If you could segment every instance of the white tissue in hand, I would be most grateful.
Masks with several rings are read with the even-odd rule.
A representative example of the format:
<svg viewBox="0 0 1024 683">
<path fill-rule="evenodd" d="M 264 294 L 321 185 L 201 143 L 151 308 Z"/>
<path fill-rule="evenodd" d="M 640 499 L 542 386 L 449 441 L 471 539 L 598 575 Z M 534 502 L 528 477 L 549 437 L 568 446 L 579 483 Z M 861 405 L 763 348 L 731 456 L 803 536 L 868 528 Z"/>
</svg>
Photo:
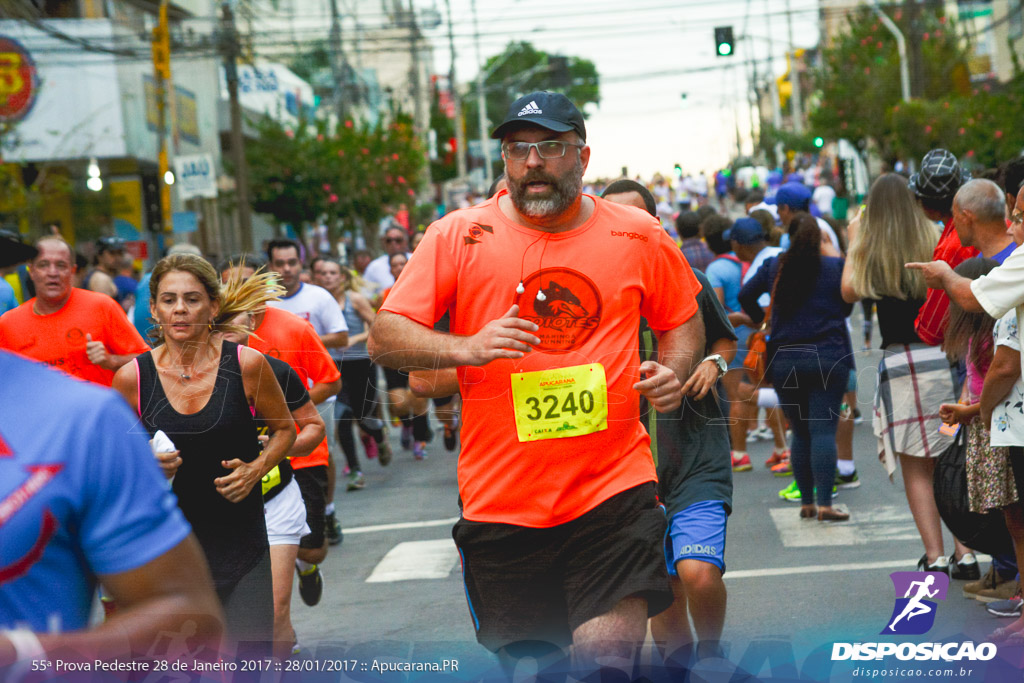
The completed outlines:
<svg viewBox="0 0 1024 683">
<path fill-rule="evenodd" d="M 151 441 L 151 446 L 154 453 L 163 453 L 176 451 L 177 448 L 168 436 L 162 430 L 158 430 Z"/>
</svg>

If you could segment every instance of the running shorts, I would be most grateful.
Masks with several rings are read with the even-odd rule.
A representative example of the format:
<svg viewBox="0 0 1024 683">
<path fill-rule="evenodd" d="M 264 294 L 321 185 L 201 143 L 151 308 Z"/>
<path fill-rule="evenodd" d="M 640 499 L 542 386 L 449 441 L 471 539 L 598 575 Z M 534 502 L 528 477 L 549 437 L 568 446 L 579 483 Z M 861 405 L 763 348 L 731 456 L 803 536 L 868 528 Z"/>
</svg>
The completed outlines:
<svg viewBox="0 0 1024 683">
<path fill-rule="evenodd" d="M 660 548 L 666 527 L 664 508 L 657 501 L 654 482 L 648 482 L 613 496 L 575 520 L 551 528 L 534 528 L 459 519 L 452 534 L 460 553 L 469 611 L 476 629 L 478 642 L 495 652 L 511 644 L 540 641 L 564 648 L 571 644 L 573 631 L 584 623 L 613 609 L 622 599 L 636 595 L 647 600 L 649 617 L 669 607 L 673 598 Z"/>
<path fill-rule="evenodd" d="M 703 501 L 694 503 L 673 516 L 665 536 L 664 549 L 668 573 L 673 576 L 678 576 L 676 565 L 680 560 L 689 559 L 699 560 L 715 565 L 724 574 L 725 570 L 724 553 L 725 546 L 727 513 L 723 501 Z"/>
<path fill-rule="evenodd" d="M 310 529 L 306 522 L 306 509 L 299 486 L 294 478 L 275 497 L 264 503 L 264 509 L 269 545 L 299 545 L 301 538 L 305 535 L 310 533 Z"/>
<path fill-rule="evenodd" d="M 383 370 L 387 389 L 390 390 L 409 388 L 409 374 L 392 368 L 384 367 Z"/>
<path fill-rule="evenodd" d="M 325 518 L 327 479 L 327 465 L 311 466 L 294 470 L 294 481 L 298 484 L 306 510 L 306 522 L 311 532 L 301 537 L 300 548 L 316 549 L 321 548 L 325 541 Z"/>
</svg>

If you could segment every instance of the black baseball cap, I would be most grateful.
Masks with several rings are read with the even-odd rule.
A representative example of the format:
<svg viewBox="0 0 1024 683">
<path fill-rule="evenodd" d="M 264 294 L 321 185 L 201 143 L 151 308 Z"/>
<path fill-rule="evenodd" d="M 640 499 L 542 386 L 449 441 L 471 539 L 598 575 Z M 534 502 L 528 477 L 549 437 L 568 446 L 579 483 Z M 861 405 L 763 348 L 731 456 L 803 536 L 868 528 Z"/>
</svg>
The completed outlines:
<svg viewBox="0 0 1024 683">
<path fill-rule="evenodd" d="M 19 236 L 14 232 L 4 229 L 0 229 L 0 267 L 6 267 L 15 265 L 33 259 L 38 254 L 38 250 L 33 246 L 24 244 Z"/>
<path fill-rule="evenodd" d="M 523 96 L 513 102 L 501 124 L 495 128 L 490 137 L 500 140 L 509 132 L 519 125 L 534 125 L 557 132 L 576 131 L 584 142 L 586 141 L 586 131 L 583 116 L 577 107 L 563 94 L 549 91 L 536 91 Z"/>
</svg>

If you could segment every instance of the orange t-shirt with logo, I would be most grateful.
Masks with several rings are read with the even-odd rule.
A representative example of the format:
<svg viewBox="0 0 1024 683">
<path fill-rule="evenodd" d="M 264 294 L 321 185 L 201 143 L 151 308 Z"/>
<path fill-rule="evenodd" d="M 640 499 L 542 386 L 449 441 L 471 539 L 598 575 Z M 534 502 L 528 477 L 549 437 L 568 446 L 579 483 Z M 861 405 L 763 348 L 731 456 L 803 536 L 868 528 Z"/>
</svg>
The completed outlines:
<svg viewBox="0 0 1024 683">
<path fill-rule="evenodd" d="M 249 338 L 249 347 L 284 361 L 298 374 L 307 390 L 317 383 L 329 384 L 340 378 L 340 373 L 311 324 L 296 315 L 281 309 L 268 307 L 262 323 Z M 328 447 L 326 437 L 308 456 L 290 459 L 293 470 L 328 464 Z"/>
<path fill-rule="evenodd" d="M 117 302 L 107 295 L 72 287 L 68 300 L 60 310 L 46 316 L 33 312 L 35 297 L 0 317 L 0 347 L 61 370 L 74 377 L 109 387 L 116 372 L 90 362 L 86 351 L 87 335 L 94 341 L 102 341 L 111 355 L 131 355 L 146 352 L 149 348 Z"/>
<path fill-rule="evenodd" d="M 696 295 L 701 288 L 681 252 L 654 218 L 639 210 L 594 198 L 595 212 L 585 224 L 568 232 L 549 234 L 514 224 L 496 206 L 505 191 L 481 205 L 454 212 L 432 225 L 381 308 L 431 328 L 448 311 L 453 335 L 472 335 L 518 302 L 521 316 L 540 325 L 541 344 L 522 359 L 494 361 L 483 367 L 459 367 L 457 371 L 463 400 L 462 451 L 459 460 L 459 485 L 465 519 L 543 528 L 573 520 L 614 495 L 656 477 L 647 434 L 639 420 L 639 393 L 631 387 L 639 380 L 638 328 L 641 315 L 659 332 L 679 327 L 697 312 Z M 512 374 L 586 365 L 600 362 L 607 376 L 607 429 L 572 437 L 520 442 L 513 406 Z M 521 280 L 526 292 L 515 292 Z M 542 289 L 546 300 L 536 299 Z"/>
</svg>

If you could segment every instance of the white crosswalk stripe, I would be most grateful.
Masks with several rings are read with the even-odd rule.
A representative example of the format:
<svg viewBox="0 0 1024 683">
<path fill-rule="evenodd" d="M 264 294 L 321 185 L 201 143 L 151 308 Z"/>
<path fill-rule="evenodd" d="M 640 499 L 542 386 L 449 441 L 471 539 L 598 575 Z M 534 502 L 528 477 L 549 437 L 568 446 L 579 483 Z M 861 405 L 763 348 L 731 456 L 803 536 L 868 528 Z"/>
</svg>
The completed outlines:
<svg viewBox="0 0 1024 683">
<path fill-rule="evenodd" d="M 814 520 L 800 520 L 796 504 L 783 507 L 772 507 L 769 512 L 783 544 L 787 548 L 864 545 L 879 541 L 920 540 L 908 506 L 880 506 L 863 510 L 858 509 L 849 522 L 832 524 L 820 523 Z"/>
<path fill-rule="evenodd" d="M 402 542 L 393 547 L 376 566 L 365 582 L 369 583 L 380 583 L 410 580 L 435 579 L 446 579 L 459 562 L 458 550 L 451 538 L 438 540 L 407 542 Z"/>
</svg>

